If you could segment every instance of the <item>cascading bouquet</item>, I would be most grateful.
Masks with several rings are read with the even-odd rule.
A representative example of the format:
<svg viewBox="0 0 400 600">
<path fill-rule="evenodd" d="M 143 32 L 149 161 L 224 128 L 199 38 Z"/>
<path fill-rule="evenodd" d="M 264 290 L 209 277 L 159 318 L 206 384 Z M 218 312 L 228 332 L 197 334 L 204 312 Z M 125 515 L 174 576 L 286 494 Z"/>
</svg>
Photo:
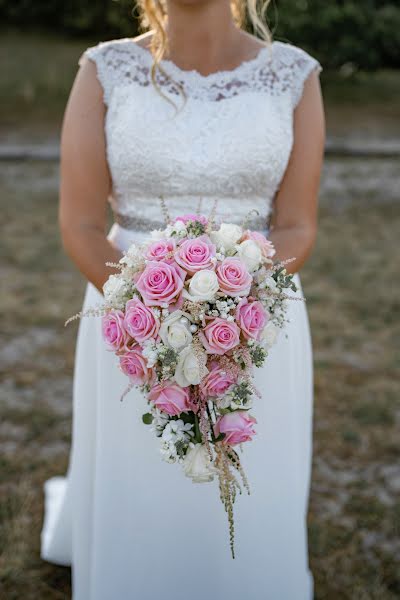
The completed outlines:
<svg viewBox="0 0 400 600">
<path fill-rule="evenodd" d="M 113 265 L 119 272 L 110 276 L 103 288 L 105 301 L 100 310 L 87 312 L 102 315 L 102 332 L 107 347 L 118 356 L 120 369 L 129 379 L 129 384 L 121 399 L 136 385 L 146 397 L 149 408 L 142 418 L 160 440 L 160 451 L 163 459 L 171 463 L 180 463 L 185 474 L 195 482 L 208 482 L 218 477 L 220 496 L 229 519 L 230 547 L 234 558 L 234 530 L 233 507 L 236 495 L 244 487 L 250 493 L 249 486 L 236 448 L 243 443 L 250 441 L 255 434 L 256 419 L 250 414 L 253 398 L 260 396 L 253 383 L 253 366 L 261 367 L 280 330 L 285 326 L 288 300 L 293 298 L 285 290 L 297 291 L 292 276 L 286 272 L 285 263 L 273 264 L 274 246 L 263 234 L 235 224 L 222 223 L 217 229 L 213 216 L 185 215 L 168 222 L 165 229 L 151 232 L 149 240 L 141 245 L 132 244 L 118 263 Z"/>
</svg>

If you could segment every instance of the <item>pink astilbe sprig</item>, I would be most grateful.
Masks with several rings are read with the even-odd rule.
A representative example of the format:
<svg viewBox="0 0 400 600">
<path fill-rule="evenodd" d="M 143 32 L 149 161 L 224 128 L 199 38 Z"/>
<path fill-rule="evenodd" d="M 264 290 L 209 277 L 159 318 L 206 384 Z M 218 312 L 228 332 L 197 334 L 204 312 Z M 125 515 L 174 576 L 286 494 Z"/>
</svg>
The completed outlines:
<svg viewBox="0 0 400 600">
<path fill-rule="evenodd" d="M 123 392 L 120 397 L 120 398 L 121 403 L 124 399 L 135 386 L 135 383 L 131 382 L 130 382 Z"/>
<path fill-rule="evenodd" d="M 297 259 L 293 258 L 288 258 L 290 259 L 284 259 L 278 262 L 271 266 L 271 270 L 276 271 L 283 267 L 287 266 L 286 265 L 291 263 L 295 261 Z"/>
<path fill-rule="evenodd" d="M 201 303 L 188 300 L 185 300 L 182 309 L 185 312 L 190 314 L 194 322 L 199 322 L 204 327 L 206 323 L 206 317 L 204 307 Z"/>
<path fill-rule="evenodd" d="M 248 226 L 249 222 L 250 222 L 253 215 L 255 216 L 259 216 L 259 211 L 253 208 L 247 213 L 241 224 L 242 229 L 246 229 Z"/>
<path fill-rule="evenodd" d="M 207 400 L 204 396 L 200 395 L 201 402 L 199 408 L 198 419 L 199 417 L 199 426 L 203 442 L 206 448 L 211 459 L 213 459 L 213 456 L 209 438 L 209 432 L 212 431 L 212 423 L 210 423 L 207 412 Z"/>
<path fill-rule="evenodd" d="M 159 197 L 161 209 L 166 225 L 172 224 L 172 220 L 170 216 L 169 211 L 164 198 L 163 195 L 159 196 Z"/>
<path fill-rule="evenodd" d="M 251 373 L 252 369 L 252 359 L 250 349 L 247 345 L 242 344 L 234 350 L 233 354 L 233 358 L 237 361 L 242 377 L 249 378 L 251 379 L 252 375 Z"/>
<path fill-rule="evenodd" d="M 239 364 L 230 357 L 226 355 L 222 355 L 217 358 L 219 366 L 230 375 L 233 379 L 237 380 L 242 374 L 242 369 Z"/>
<path fill-rule="evenodd" d="M 199 387 L 197 386 L 192 386 L 190 390 L 190 394 L 189 399 L 190 407 L 192 411 L 194 414 L 198 414 L 200 410 L 202 403 L 202 398 Z"/>
<path fill-rule="evenodd" d="M 230 457 L 231 451 L 230 453 L 231 448 L 222 444 L 218 444 L 216 447 L 216 454 L 215 465 L 218 474 L 220 497 L 228 517 L 230 544 L 232 558 L 235 558 L 234 544 L 235 538 L 234 518 L 233 509 L 237 492 L 242 493 L 240 484 L 231 469 L 232 461 Z"/>
<path fill-rule="evenodd" d="M 105 266 L 112 268 L 114 268 L 118 270 L 122 271 L 124 267 L 122 263 L 107 262 L 106 261 Z"/>
<path fill-rule="evenodd" d="M 70 317 L 65 321 L 64 326 L 66 327 L 69 323 L 87 316 L 98 317 L 103 317 L 109 310 L 109 308 L 103 305 L 99 305 L 79 312 Z"/>
<path fill-rule="evenodd" d="M 213 204 L 210 214 L 208 218 L 208 222 L 206 230 L 206 234 L 210 234 L 215 224 L 216 213 L 218 202 L 217 198 Z"/>
</svg>

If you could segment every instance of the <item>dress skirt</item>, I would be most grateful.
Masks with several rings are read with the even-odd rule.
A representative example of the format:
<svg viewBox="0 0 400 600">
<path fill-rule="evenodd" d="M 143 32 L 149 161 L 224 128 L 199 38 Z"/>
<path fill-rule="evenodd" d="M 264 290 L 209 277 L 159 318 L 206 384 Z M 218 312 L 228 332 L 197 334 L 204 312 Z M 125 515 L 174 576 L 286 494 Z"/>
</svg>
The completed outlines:
<svg viewBox="0 0 400 600">
<path fill-rule="evenodd" d="M 120 402 L 128 380 L 119 370 L 116 356 L 106 349 L 101 336 L 101 318 L 84 317 L 79 324 L 74 372 L 72 445 L 67 475 L 50 477 L 44 484 L 45 509 L 41 540 L 41 557 L 48 562 L 72 566 L 73 600 L 221 600 L 310 600 L 313 596 L 313 579 L 308 566 L 306 521 L 312 454 L 312 405 L 313 397 L 312 352 L 308 318 L 304 301 L 292 301 L 289 305 L 290 322 L 271 351 L 264 367 L 255 370 L 255 384 L 262 393 L 262 399 L 255 399 L 252 413 L 257 419 L 257 434 L 251 442 L 244 444 L 241 459 L 250 484 L 251 496 L 244 492 L 234 504 L 236 559 L 230 555 L 227 518 L 220 500 L 217 481 L 197 485 L 185 477 L 180 466 L 163 462 L 159 453 L 159 440 L 141 418 L 147 407 L 145 398 L 135 388 Z M 109 236 L 121 250 L 141 235 L 113 224 Z M 93 285 L 87 284 L 83 309 L 101 304 L 102 296 Z M 297 273 L 294 281 L 301 286 Z"/>
</svg>

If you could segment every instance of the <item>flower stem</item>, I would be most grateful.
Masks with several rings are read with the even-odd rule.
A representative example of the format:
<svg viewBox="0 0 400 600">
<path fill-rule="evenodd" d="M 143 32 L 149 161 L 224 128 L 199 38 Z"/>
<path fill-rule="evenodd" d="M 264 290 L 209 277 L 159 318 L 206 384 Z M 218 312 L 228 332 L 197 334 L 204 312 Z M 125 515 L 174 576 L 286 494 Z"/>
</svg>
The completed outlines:
<svg viewBox="0 0 400 600">
<path fill-rule="evenodd" d="M 210 428 L 212 441 L 213 442 L 215 443 L 216 437 L 215 438 L 213 423 L 212 418 L 208 404 L 207 402 L 206 404 L 206 409 L 208 416 L 210 424 Z"/>
<path fill-rule="evenodd" d="M 197 414 L 194 414 L 195 424 L 195 433 L 196 441 L 200 443 L 201 443 L 202 440 L 201 435 L 199 424 L 199 422 Z"/>
</svg>

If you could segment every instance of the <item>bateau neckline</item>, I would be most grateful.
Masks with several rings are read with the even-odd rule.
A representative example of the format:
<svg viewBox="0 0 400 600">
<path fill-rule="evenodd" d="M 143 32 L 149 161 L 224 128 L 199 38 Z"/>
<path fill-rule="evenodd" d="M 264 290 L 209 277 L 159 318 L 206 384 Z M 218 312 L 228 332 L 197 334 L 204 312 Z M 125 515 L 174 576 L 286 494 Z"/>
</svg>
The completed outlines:
<svg viewBox="0 0 400 600">
<path fill-rule="evenodd" d="M 183 69 L 170 59 L 161 59 L 160 65 L 168 67 L 175 72 L 178 76 L 185 77 L 194 77 L 202 81 L 208 81 L 217 78 L 236 75 L 241 71 L 256 65 L 263 59 L 266 54 L 271 52 L 274 41 L 269 44 L 262 46 L 254 57 L 243 61 L 238 65 L 232 69 L 222 70 L 218 70 L 205 75 L 201 73 L 196 69 Z M 144 56 L 149 60 L 153 61 L 153 56 L 150 50 L 140 45 L 131 38 L 125 38 L 125 41 L 129 42 L 130 46 L 137 49 Z"/>
</svg>

